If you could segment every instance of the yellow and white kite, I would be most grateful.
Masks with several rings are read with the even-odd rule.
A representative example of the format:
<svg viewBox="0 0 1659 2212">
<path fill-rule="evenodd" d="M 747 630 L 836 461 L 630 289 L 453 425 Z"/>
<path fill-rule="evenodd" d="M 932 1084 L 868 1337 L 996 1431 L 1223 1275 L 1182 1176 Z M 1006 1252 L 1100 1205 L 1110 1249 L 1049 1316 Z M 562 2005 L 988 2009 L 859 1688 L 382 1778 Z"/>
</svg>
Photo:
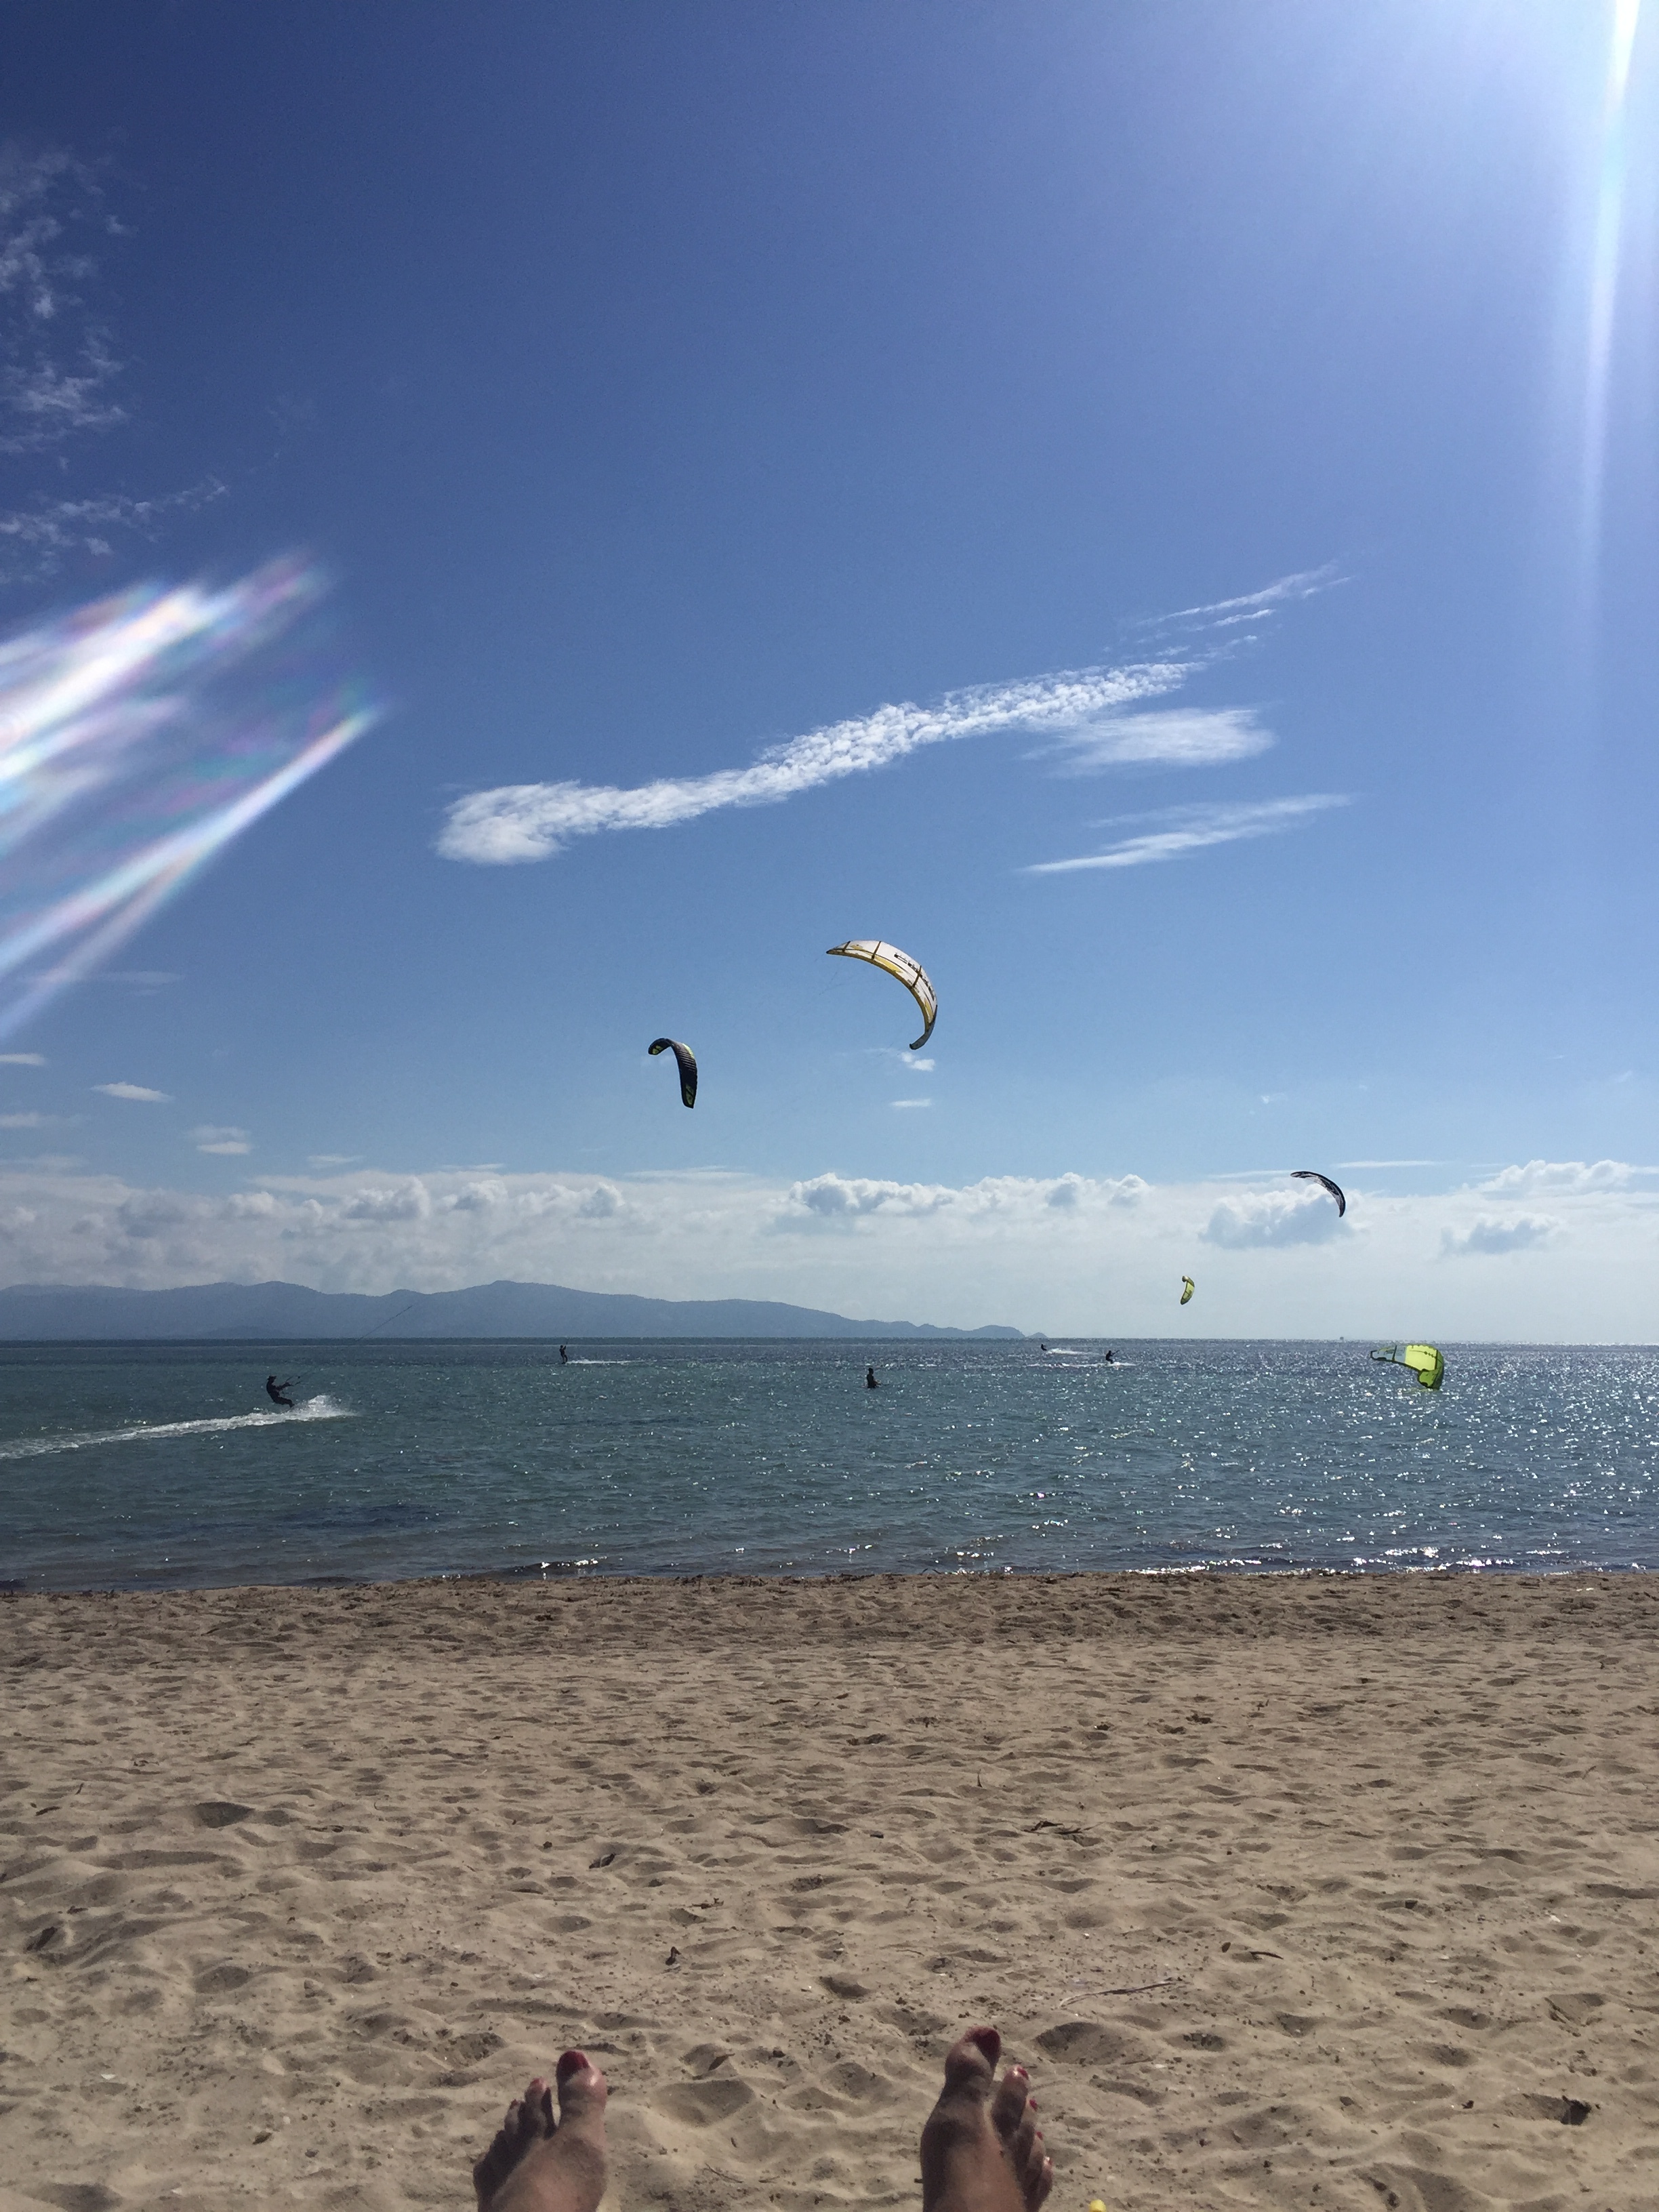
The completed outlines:
<svg viewBox="0 0 1659 2212">
<path fill-rule="evenodd" d="M 912 957 L 883 940 L 850 940 L 828 950 L 829 955 L 853 957 L 867 962 L 895 977 L 910 992 L 924 1018 L 923 1031 L 909 1048 L 913 1052 L 926 1047 L 934 1025 L 938 1006 L 937 994 L 925 970 Z"/>
</svg>

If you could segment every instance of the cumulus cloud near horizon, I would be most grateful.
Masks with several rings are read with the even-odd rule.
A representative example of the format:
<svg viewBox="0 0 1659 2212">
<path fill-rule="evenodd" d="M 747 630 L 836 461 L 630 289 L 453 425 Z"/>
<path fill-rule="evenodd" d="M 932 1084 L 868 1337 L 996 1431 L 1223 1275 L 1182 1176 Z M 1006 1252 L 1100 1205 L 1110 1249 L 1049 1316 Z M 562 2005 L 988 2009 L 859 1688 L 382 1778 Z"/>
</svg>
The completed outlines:
<svg viewBox="0 0 1659 2212">
<path fill-rule="evenodd" d="M 1551 1217 L 1523 1215 L 1507 1218 L 1482 1216 L 1461 1232 L 1448 1226 L 1442 1233 L 1442 1251 L 1445 1256 L 1498 1255 L 1534 1249 L 1557 1243 L 1562 1233 L 1560 1223 Z"/>
<path fill-rule="evenodd" d="M 1235 1250 L 1332 1243 L 1338 1236 L 1352 1236 L 1354 1230 L 1325 1193 L 1272 1189 L 1226 1199 L 1215 1208 L 1202 1234 L 1206 1242 Z"/>
<path fill-rule="evenodd" d="M 1483 1192 L 1504 1195 L 1522 1195 L 1543 1192 L 1583 1194 L 1626 1190 L 1659 1180 L 1659 1167 L 1643 1166 L 1605 1158 L 1595 1162 L 1550 1162 L 1536 1158 L 1522 1164 L 1506 1166 L 1476 1187 Z"/>
<path fill-rule="evenodd" d="M 620 1175 L 454 1168 L 402 1174 L 360 1168 L 261 1179 L 230 1194 L 133 1185 L 62 1158 L 0 1161 L 0 1280 L 160 1288 L 222 1280 L 286 1279 L 332 1291 L 447 1290 L 505 1278 L 662 1297 L 774 1299 L 860 1317 L 976 1327 L 991 1322 L 1082 1337 L 1269 1336 L 1637 1341 L 1659 1340 L 1659 1230 L 1651 1194 L 1608 1180 L 1553 1193 L 1547 1216 L 1533 1201 L 1480 1188 L 1407 1196 L 1350 1187 L 1350 1224 L 1339 1230 L 1328 1200 L 1214 1179 L 1158 1185 L 1137 1176 L 991 1176 L 962 1185 L 823 1171 L 793 1182 L 726 1171 Z M 1194 1304 L 1177 1306 L 1182 1275 L 1198 1280 Z"/>
</svg>

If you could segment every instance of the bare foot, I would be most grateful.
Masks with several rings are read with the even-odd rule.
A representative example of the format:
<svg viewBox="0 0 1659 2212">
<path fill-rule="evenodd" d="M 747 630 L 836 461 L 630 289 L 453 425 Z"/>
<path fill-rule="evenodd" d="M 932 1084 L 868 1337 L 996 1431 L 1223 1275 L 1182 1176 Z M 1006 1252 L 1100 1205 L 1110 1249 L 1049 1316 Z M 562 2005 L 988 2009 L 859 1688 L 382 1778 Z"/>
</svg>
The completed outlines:
<svg viewBox="0 0 1659 2212">
<path fill-rule="evenodd" d="M 558 2118 L 553 2116 L 554 2091 L 538 2076 L 508 2108 L 503 2125 L 472 2172 L 479 2212 L 596 2212 L 606 2180 L 605 2110 L 609 2087 L 602 2073 L 591 2066 L 584 2052 L 572 2050 L 560 2057 L 556 2073 Z"/>
<path fill-rule="evenodd" d="M 1045 2154 L 1025 2069 L 1011 2066 L 998 2084 L 994 2077 L 1001 2043 L 996 2028 L 987 2027 L 968 2030 L 946 2056 L 943 2091 L 921 2133 L 923 2212 L 1036 2212 L 1050 2191 L 1054 2178 L 1052 2160 Z"/>
</svg>

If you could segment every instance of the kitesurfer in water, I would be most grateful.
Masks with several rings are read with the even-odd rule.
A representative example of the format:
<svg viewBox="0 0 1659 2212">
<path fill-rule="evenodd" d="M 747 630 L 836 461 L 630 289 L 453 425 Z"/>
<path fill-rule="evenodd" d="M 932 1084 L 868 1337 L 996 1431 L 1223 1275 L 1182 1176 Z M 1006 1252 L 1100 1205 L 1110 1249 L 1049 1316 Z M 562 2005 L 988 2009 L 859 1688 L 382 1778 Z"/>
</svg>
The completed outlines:
<svg viewBox="0 0 1659 2212">
<path fill-rule="evenodd" d="M 561 1364 L 568 1364 L 568 1356 L 567 1346 L 562 1343 L 559 1348 L 559 1357 Z"/>
<path fill-rule="evenodd" d="M 873 1369 L 873 1365 L 866 1365 L 866 1387 L 871 1389 L 878 1388 L 878 1382 Z"/>
<path fill-rule="evenodd" d="M 1103 1360 L 1105 1364 L 1115 1364 L 1113 1350 L 1109 1347 L 1104 1351 Z"/>
<path fill-rule="evenodd" d="M 280 1407 L 294 1410 L 294 1401 L 284 1394 L 292 1387 L 291 1380 L 279 1383 L 273 1372 L 267 1376 L 264 1387 L 269 1396 L 274 1404 Z"/>
</svg>

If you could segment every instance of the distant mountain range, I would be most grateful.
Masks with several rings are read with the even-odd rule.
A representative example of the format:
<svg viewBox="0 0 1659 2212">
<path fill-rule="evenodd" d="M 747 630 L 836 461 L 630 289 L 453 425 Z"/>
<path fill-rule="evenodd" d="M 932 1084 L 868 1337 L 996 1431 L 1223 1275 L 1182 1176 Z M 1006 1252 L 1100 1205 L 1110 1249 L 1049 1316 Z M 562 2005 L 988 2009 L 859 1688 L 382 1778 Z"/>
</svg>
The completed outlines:
<svg viewBox="0 0 1659 2212">
<path fill-rule="evenodd" d="M 865 1321 L 773 1301 L 726 1300 L 682 1301 L 577 1291 L 554 1285 L 501 1281 L 441 1294 L 396 1291 L 381 1296 L 325 1292 L 274 1280 L 255 1285 L 215 1283 L 156 1291 L 95 1286 L 21 1285 L 0 1290 L 0 1340 L 297 1340 L 667 1337 L 1020 1339 L 1022 1331 L 1000 1325 L 966 1330 L 905 1322 Z"/>
</svg>

